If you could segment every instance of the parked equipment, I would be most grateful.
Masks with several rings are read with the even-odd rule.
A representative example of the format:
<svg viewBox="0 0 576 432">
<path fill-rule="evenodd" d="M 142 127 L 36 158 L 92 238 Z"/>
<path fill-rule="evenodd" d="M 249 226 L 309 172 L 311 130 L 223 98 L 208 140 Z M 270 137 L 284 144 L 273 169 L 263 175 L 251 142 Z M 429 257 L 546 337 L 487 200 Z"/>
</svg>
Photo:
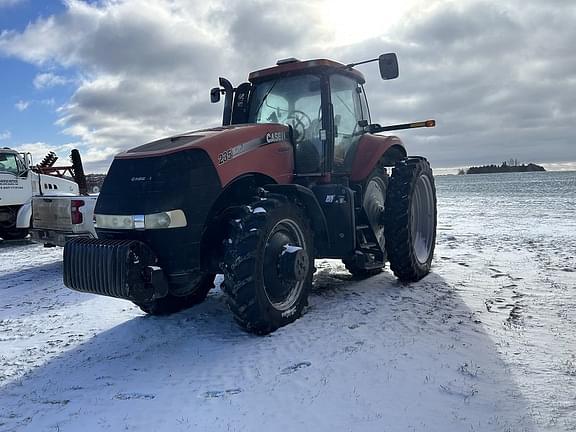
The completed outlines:
<svg viewBox="0 0 576 432">
<path fill-rule="evenodd" d="M 387 260 L 400 281 L 417 281 L 430 271 L 436 235 L 436 199 L 434 181 L 428 161 L 421 157 L 409 157 L 399 137 L 376 135 L 383 131 L 434 126 L 434 120 L 389 126 L 372 123 L 363 86 L 365 78 L 354 66 L 378 60 L 383 80 L 398 77 L 396 54 L 385 54 L 376 59 L 347 65 L 329 60 L 281 60 L 273 67 L 250 73 L 248 81 L 234 88 L 227 79 L 220 78 L 220 86 L 210 91 L 212 103 L 224 96 L 223 126 L 185 133 L 143 145 L 116 156 L 104 183 L 95 210 L 97 240 L 72 240 L 64 250 L 64 281 L 69 288 L 131 300 L 149 314 L 168 314 L 201 302 L 212 287 L 215 274 L 224 273 L 223 287 L 230 309 L 239 324 L 253 333 L 266 334 L 300 317 L 311 287 L 315 258 L 341 258 L 350 272 L 360 278 L 380 272 Z"/>
<path fill-rule="evenodd" d="M 97 195 L 78 195 L 60 196 L 52 194 L 46 194 L 42 196 L 36 196 L 32 198 L 32 204 L 33 226 L 30 230 L 30 237 L 35 242 L 44 244 L 45 247 L 64 246 L 66 242 L 76 238 L 96 238 L 93 220 L 94 216 L 94 210 L 97 199 Z"/>
<path fill-rule="evenodd" d="M 6 240 L 22 239 L 26 237 L 31 226 L 32 214 L 31 198 L 35 195 L 42 195 L 46 193 L 53 195 L 77 195 L 85 186 L 85 179 L 79 152 L 73 149 L 71 153 L 71 165 L 59 167 L 54 166 L 58 157 L 51 151 L 40 164 L 33 166 L 30 153 L 21 153 L 8 148 L 0 148 L 0 237 Z M 65 174 L 73 180 L 64 179 Z"/>
</svg>

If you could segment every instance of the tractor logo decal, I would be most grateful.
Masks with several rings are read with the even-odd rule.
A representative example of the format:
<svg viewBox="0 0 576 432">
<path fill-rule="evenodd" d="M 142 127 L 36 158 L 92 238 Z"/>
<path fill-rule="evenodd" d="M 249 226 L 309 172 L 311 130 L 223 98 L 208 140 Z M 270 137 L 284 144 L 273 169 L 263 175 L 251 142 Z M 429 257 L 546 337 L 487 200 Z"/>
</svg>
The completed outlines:
<svg viewBox="0 0 576 432">
<path fill-rule="evenodd" d="M 286 131 L 281 131 L 277 132 L 271 132 L 267 133 L 265 137 L 266 143 L 271 143 L 283 141 L 287 141 L 287 135 Z"/>
<path fill-rule="evenodd" d="M 288 137 L 285 131 L 279 132 L 269 132 L 264 137 L 251 140 L 228 149 L 218 154 L 218 164 L 221 165 L 245 153 L 267 144 L 270 144 L 283 141 L 288 141 Z"/>
</svg>

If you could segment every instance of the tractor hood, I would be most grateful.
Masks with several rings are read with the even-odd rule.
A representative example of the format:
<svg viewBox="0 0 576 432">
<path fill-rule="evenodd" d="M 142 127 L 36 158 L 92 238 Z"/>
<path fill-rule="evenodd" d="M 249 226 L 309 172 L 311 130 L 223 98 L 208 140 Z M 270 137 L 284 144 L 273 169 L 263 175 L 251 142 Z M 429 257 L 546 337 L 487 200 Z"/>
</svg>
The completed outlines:
<svg viewBox="0 0 576 432">
<path fill-rule="evenodd" d="M 138 159 L 154 157 L 164 157 L 177 153 L 198 149 L 205 151 L 216 168 L 221 183 L 223 187 L 239 175 L 247 173 L 258 173 L 267 175 L 279 183 L 286 183 L 292 180 L 293 166 L 293 150 L 290 138 L 290 131 L 287 126 L 276 123 L 266 123 L 264 124 L 248 124 L 219 127 L 194 131 L 155 141 L 129 150 L 116 156 L 114 160 Z"/>
</svg>

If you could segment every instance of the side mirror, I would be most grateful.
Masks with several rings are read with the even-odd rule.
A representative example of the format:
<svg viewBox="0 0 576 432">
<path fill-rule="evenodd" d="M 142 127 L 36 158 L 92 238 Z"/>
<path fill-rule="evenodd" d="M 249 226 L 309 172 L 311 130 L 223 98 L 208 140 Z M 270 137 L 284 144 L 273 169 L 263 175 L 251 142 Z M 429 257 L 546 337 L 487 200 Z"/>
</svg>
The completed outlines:
<svg viewBox="0 0 576 432">
<path fill-rule="evenodd" d="M 25 168 L 28 169 L 33 165 L 32 156 L 30 152 L 25 152 L 27 153 L 20 153 L 23 159 Z"/>
<path fill-rule="evenodd" d="M 379 67 L 381 76 L 383 80 L 396 79 L 399 75 L 397 57 L 395 53 L 387 53 L 379 56 Z"/>
<path fill-rule="evenodd" d="M 216 88 L 212 88 L 210 91 L 210 97 L 211 103 L 217 103 L 220 101 L 220 97 L 221 89 L 217 87 Z"/>
</svg>

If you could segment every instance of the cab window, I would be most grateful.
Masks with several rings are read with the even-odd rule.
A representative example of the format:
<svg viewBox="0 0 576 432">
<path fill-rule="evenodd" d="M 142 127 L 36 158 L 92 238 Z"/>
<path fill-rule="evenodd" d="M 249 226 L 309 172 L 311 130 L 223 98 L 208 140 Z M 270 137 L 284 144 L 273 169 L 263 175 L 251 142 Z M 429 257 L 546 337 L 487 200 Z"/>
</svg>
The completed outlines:
<svg viewBox="0 0 576 432">
<path fill-rule="evenodd" d="M 330 78 L 331 100 L 334 114 L 334 128 L 333 132 L 334 140 L 334 171 L 343 171 L 347 169 L 351 163 L 348 159 L 351 152 L 355 145 L 362 135 L 363 131 L 358 122 L 364 119 L 368 119 L 367 109 L 362 106 L 361 97 L 362 89 L 356 81 L 341 75 L 332 75 Z"/>
<path fill-rule="evenodd" d="M 257 112 L 251 113 L 251 120 L 255 123 L 278 123 L 280 119 L 286 116 L 289 110 L 288 107 L 288 101 L 283 97 L 277 94 L 269 93 L 264 100 Z"/>
<path fill-rule="evenodd" d="M 0 172 L 8 172 L 18 176 L 19 171 L 16 156 L 13 154 L 9 154 L 3 153 L 5 154 L 0 154 Z"/>
</svg>

